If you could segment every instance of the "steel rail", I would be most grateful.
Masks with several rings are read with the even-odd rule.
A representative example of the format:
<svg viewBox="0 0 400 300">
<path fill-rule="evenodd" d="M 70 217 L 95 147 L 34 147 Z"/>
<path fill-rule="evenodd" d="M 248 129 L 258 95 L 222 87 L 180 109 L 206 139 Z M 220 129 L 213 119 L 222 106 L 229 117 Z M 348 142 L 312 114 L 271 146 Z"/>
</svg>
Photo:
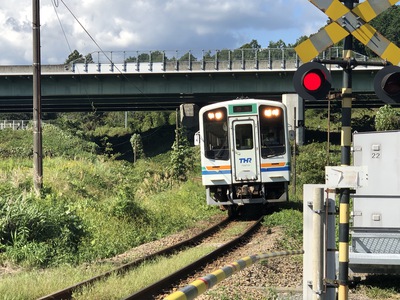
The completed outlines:
<svg viewBox="0 0 400 300">
<path fill-rule="evenodd" d="M 123 299 L 126 300 L 141 300 L 154 299 L 154 297 L 162 292 L 162 290 L 166 289 L 178 281 L 188 276 L 188 274 L 220 256 L 224 253 L 233 248 L 242 242 L 246 238 L 250 236 L 260 225 L 264 217 L 261 217 L 251 226 L 243 233 L 239 236 L 210 253 L 206 255 L 186 266 L 164 278 L 152 284 Z"/>
<path fill-rule="evenodd" d="M 195 244 L 219 229 L 220 228 L 226 226 L 230 222 L 230 218 L 225 218 L 220 222 L 214 225 L 197 235 L 193 237 L 187 239 L 169 247 L 163 249 L 147 256 L 139 258 L 131 262 L 119 267 L 94 277 L 48 295 L 38 298 L 38 300 L 59 300 L 72 299 L 73 292 L 83 287 L 91 285 L 98 281 L 103 280 L 114 274 L 123 274 L 127 272 L 131 269 L 148 260 L 153 259 L 158 256 L 168 255 L 184 247 Z"/>
</svg>

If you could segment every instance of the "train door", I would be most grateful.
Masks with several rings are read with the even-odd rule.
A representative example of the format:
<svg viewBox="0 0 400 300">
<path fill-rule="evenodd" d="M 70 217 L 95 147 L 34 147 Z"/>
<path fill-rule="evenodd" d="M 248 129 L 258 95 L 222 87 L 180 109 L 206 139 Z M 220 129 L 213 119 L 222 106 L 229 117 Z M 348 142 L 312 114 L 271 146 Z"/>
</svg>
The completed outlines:
<svg viewBox="0 0 400 300">
<path fill-rule="evenodd" d="M 234 149 L 233 150 L 233 162 L 232 166 L 233 170 L 232 175 L 233 182 L 244 182 L 249 181 L 253 182 L 258 180 L 260 177 L 260 172 L 257 154 L 258 144 L 258 139 L 255 138 L 258 136 L 257 125 L 257 117 L 246 117 L 246 119 L 240 119 L 236 118 L 231 121 L 231 132 Z"/>
</svg>

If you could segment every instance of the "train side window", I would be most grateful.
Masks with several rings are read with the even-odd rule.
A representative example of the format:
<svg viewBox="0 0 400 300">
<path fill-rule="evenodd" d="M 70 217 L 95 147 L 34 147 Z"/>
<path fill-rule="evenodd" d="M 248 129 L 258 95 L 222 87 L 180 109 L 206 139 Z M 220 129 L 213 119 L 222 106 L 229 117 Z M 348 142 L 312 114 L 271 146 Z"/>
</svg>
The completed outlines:
<svg viewBox="0 0 400 300">
<path fill-rule="evenodd" d="M 210 159 L 225 160 L 229 160 L 229 153 L 227 117 L 226 116 L 226 108 L 221 108 L 215 111 L 222 112 L 222 117 L 217 119 L 218 118 L 209 118 L 210 113 L 214 111 L 205 112 L 203 116 L 204 130 L 205 157 Z"/>
</svg>

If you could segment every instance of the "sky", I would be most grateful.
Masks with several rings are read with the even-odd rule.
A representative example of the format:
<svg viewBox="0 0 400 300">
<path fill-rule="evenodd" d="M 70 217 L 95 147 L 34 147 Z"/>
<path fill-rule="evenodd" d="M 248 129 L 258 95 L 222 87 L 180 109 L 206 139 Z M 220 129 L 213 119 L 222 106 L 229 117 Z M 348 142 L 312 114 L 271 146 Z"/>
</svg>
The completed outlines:
<svg viewBox="0 0 400 300">
<path fill-rule="evenodd" d="M 189 50 L 235 49 L 254 39 L 263 47 L 267 47 L 270 41 L 275 42 L 282 39 L 286 44 L 294 44 L 299 37 L 304 35 L 308 36 L 326 24 L 327 17 L 311 3 L 307 0 L 40 0 L 41 33 L 41 64 L 63 64 L 71 52 L 76 50 L 83 54 L 93 53 L 93 57 L 99 51 L 148 51 L 152 50 L 171 51 L 179 50 L 185 53 Z M 0 8 L 0 65 L 32 65 L 32 0 L 2 1 Z"/>
</svg>

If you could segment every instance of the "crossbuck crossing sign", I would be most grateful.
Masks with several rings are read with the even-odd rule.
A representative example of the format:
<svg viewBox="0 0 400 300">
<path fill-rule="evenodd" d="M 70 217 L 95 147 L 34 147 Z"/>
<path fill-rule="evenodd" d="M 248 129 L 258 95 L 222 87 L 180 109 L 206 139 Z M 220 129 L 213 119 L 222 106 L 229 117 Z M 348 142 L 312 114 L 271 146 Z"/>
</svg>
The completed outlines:
<svg viewBox="0 0 400 300">
<path fill-rule="evenodd" d="M 351 34 L 363 44 L 369 48 L 383 59 L 388 61 L 395 65 L 400 65 L 400 48 L 388 40 L 368 23 L 378 15 L 398 2 L 400 0 L 368 0 L 361 3 L 351 10 L 338 0 L 308 0 L 312 3 L 327 15 L 331 19 L 331 23 L 326 26 L 317 33 L 297 46 L 295 50 L 298 55 L 303 62 L 307 62 L 318 56 L 318 54 L 334 44 L 342 40 L 347 36 Z"/>
</svg>

